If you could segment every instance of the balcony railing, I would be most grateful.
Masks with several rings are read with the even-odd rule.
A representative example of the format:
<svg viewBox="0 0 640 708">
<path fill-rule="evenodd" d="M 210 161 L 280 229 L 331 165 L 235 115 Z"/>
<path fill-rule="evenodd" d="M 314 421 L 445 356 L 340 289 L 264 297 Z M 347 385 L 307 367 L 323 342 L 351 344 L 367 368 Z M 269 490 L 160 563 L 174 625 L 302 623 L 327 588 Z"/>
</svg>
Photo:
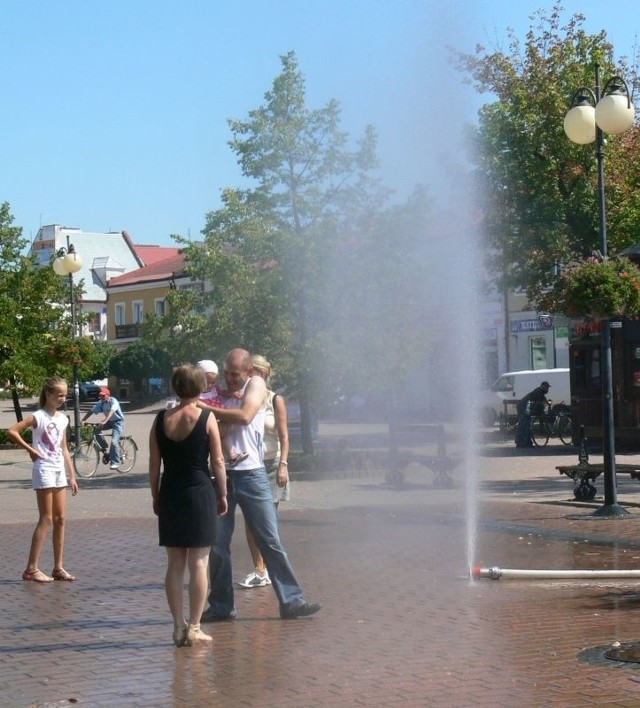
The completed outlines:
<svg viewBox="0 0 640 708">
<path fill-rule="evenodd" d="M 116 339 L 131 338 L 135 338 L 139 336 L 140 324 L 129 324 L 125 325 L 115 325 L 115 335 Z"/>
</svg>

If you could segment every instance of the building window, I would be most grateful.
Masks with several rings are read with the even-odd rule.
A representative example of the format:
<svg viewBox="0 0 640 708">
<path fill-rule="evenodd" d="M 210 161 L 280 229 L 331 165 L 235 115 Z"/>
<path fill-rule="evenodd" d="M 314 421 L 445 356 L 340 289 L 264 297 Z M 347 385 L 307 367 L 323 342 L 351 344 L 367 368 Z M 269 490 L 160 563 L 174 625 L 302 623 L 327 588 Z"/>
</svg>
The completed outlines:
<svg viewBox="0 0 640 708">
<path fill-rule="evenodd" d="M 120 326 L 125 324 L 125 307 L 124 303 L 116 303 L 115 306 L 115 325 Z"/>
<path fill-rule="evenodd" d="M 531 353 L 531 368 L 535 370 L 547 368 L 547 354 L 546 339 L 543 335 L 539 337 L 531 337 L 530 341 Z"/>
<path fill-rule="evenodd" d="M 101 318 L 100 313 L 92 312 L 89 315 L 88 327 L 88 331 L 93 334 L 100 334 L 101 330 Z"/>
<path fill-rule="evenodd" d="M 155 311 L 155 315 L 159 317 L 163 317 L 166 313 L 166 303 L 165 299 L 156 299 L 154 303 Z"/>
<path fill-rule="evenodd" d="M 132 301 L 132 324 L 141 324 L 143 320 L 143 301 Z"/>
<path fill-rule="evenodd" d="M 188 282 L 190 283 L 185 283 L 178 285 L 178 290 L 187 291 L 187 290 L 200 292 L 204 292 L 204 282 Z"/>
</svg>

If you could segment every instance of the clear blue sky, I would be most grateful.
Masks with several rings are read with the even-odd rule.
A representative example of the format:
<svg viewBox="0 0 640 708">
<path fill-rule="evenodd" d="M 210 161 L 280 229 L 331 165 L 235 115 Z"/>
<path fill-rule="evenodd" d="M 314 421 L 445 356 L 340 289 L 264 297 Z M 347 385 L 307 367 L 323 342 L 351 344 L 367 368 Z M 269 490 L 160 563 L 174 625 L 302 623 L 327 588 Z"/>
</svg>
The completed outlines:
<svg viewBox="0 0 640 708">
<path fill-rule="evenodd" d="M 0 10 L 0 70 L 3 92 L 0 138 L 0 201 L 8 201 L 26 237 L 34 236 L 41 223 L 76 226 L 88 231 L 128 230 L 136 242 L 172 245 L 172 232 L 198 239 L 208 211 L 217 208 L 221 188 L 243 184 L 239 169 L 227 144 L 230 136 L 226 118 L 245 118 L 249 110 L 259 106 L 280 68 L 279 56 L 294 49 L 307 83 L 309 107 L 319 107 L 334 97 L 342 104 L 344 128 L 355 140 L 368 123 L 378 128 L 382 179 L 402 194 L 421 181 L 438 191 L 445 161 L 457 152 L 457 127 L 462 120 L 473 120 L 480 100 L 460 92 L 447 64 L 447 44 L 471 51 L 477 42 L 490 46 L 504 44 L 509 25 L 523 37 L 533 11 L 553 4 L 531 0 L 298 0 L 247 0 L 238 3 L 219 0 L 64 0 L 3 0 Z M 638 15 L 635 2 L 620 0 L 616 3 L 565 0 L 566 18 L 575 12 L 585 13 L 589 31 L 607 30 L 618 54 L 633 55 Z"/>
</svg>

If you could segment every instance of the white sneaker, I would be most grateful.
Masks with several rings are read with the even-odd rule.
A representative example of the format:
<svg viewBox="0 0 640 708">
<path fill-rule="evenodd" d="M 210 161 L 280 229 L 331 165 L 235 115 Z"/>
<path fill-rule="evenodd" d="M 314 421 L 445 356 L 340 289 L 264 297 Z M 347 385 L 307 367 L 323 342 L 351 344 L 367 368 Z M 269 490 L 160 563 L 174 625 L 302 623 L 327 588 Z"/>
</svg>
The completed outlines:
<svg viewBox="0 0 640 708">
<path fill-rule="evenodd" d="M 110 469 L 114 470 L 118 470 L 120 465 L 120 463 L 111 463 L 110 465 Z"/>
<path fill-rule="evenodd" d="M 249 588 L 263 587 L 272 584 L 267 571 L 265 570 L 264 574 L 260 574 L 258 570 L 256 569 L 248 574 L 244 580 L 237 583 L 240 587 Z"/>
</svg>

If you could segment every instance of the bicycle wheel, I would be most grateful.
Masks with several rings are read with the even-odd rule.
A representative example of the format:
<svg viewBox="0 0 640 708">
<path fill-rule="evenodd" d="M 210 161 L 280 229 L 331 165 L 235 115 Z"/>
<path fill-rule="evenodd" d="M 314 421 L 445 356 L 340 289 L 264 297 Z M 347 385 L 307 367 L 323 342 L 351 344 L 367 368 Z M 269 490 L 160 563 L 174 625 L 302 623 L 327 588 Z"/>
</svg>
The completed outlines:
<svg viewBox="0 0 640 708">
<path fill-rule="evenodd" d="M 80 445 L 73 455 L 73 461 L 76 472 L 78 476 L 88 478 L 94 475 L 98 467 L 100 459 L 99 455 L 99 451 L 95 444 L 91 440 L 87 441 L 85 439 Z"/>
<path fill-rule="evenodd" d="M 564 413 L 558 415 L 556 423 L 557 434 L 562 442 L 566 445 L 572 444 L 573 423 L 571 415 Z"/>
<path fill-rule="evenodd" d="M 129 436 L 121 438 L 120 443 L 120 464 L 117 471 L 121 473 L 126 473 L 132 470 L 135 464 L 137 457 L 137 445 L 133 439 Z"/>
<path fill-rule="evenodd" d="M 549 426 L 545 417 L 539 416 L 531 419 L 531 433 L 534 444 L 539 447 L 546 446 L 548 442 L 550 433 Z"/>
</svg>

